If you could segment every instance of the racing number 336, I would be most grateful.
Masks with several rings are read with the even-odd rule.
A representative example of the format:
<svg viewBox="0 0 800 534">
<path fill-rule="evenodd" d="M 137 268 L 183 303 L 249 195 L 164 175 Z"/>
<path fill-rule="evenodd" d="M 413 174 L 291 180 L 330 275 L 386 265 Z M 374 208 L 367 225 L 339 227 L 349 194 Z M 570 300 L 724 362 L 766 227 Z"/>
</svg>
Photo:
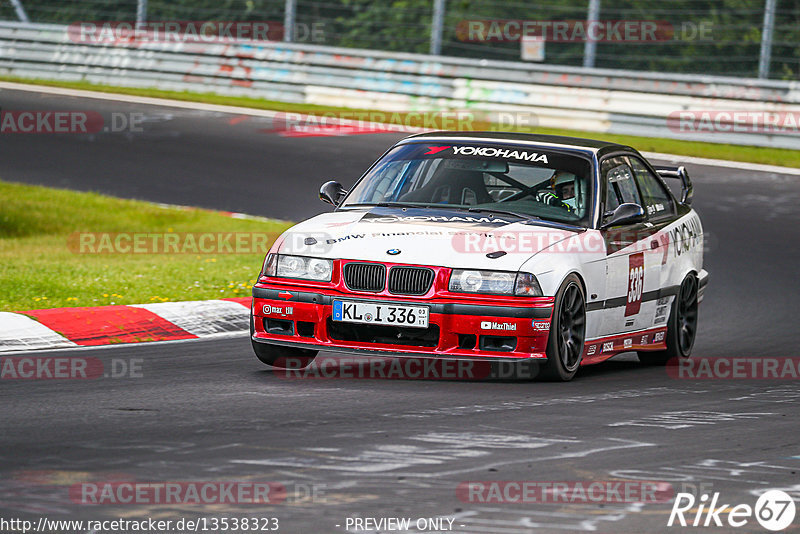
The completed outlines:
<svg viewBox="0 0 800 534">
<path fill-rule="evenodd" d="M 629 256 L 629 271 L 628 282 L 627 301 L 626 305 L 625 316 L 631 316 L 639 313 L 641 306 L 643 294 L 644 278 L 644 253 L 640 252 Z"/>
</svg>

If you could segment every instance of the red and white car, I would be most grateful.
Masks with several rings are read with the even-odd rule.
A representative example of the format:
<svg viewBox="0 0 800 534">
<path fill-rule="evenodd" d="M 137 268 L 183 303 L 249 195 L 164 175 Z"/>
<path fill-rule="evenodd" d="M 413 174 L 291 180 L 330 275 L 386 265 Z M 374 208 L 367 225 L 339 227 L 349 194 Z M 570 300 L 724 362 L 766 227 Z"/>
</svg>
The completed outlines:
<svg viewBox="0 0 800 534">
<path fill-rule="evenodd" d="M 360 354 L 458 359 L 539 361 L 542 375 L 553 380 L 571 380 L 580 365 L 598 363 L 622 352 L 637 351 L 641 361 L 656 364 L 691 354 L 697 328 L 698 306 L 709 275 L 703 268 L 703 231 L 699 216 L 691 207 L 692 185 L 684 168 L 655 168 L 633 148 L 604 142 L 554 136 L 481 132 L 439 132 L 410 136 L 390 148 L 348 192 L 337 182 L 328 182 L 320 189 L 320 197 L 335 206 L 334 211 L 311 218 L 287 230 L 271 247 L 253 291 L 251 337 L 256 356 L 267 365 L 280 365 L 284 358 L 295 358 L 308 365 L 320 349 Z M 683 188 L 677 199 L 661 178 L 679 179 Z"/>
</svg>

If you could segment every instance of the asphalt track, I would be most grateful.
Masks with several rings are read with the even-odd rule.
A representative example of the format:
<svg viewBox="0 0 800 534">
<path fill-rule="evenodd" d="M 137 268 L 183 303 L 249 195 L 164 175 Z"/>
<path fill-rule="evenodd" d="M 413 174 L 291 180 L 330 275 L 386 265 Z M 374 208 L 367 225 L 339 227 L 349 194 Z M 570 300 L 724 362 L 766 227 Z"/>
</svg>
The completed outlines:
<svg viewBox="0 0 800 534">
<path fill-rule="evenodd" d="M 86 356 L 142 369 L 132 377 L 50 381 L 0 381 L 0 517 L 105 519 L 116 518 L 278 517 L 281 533 L 344 533 L 347 517 L 452 517 L 454 532 L 655 532 L 688 530 L 666 526 L 672 504 L 522 504 L 462 502 L 455 491 L 461 482 L 498 480 L 555 481 L 647 480 L 671 483 L 673 491 L 720 493 L 721 502 L 755 504 L 758 493 L 780 487 L 800 498 L 798 380 L 678 380 L 662 369 L 641 367 L 631 354 L 581 371 L 573 382 L 344 379 L 292 379 L 272 373 L 253 357 L 247 337 L 53 352 L 47 355 Z M 152 107 L 2 90 L 0 104 L 3 110 L 64 109 L 145 113 L 143 132 L 88 135 L 0 135 L 1 179 L 299 220 L 325 209 L 316 199 L 318 183 L 335 177 L 348 186 L 399 134 L 289 138 L 265 131 L 264 120 L 208 112 Z M 694 353 L 696 357 L 793 357 L 800 342 L 800 328 L 796 326 L 800 185 L 796 176 L 694 165 L 695 203 L 707 232 L 706 267 L 711 274 Z M 122 504 L 95 506 L 73 503 L 69 492 L 74 483 L 114 481 L 275 481 L 287 487 L 287 501 L 273 505 Z M 740 532 L 765 532 L 753 518 Z M 724 532 L 731 528 L 691 530 Z"/>
</svg>

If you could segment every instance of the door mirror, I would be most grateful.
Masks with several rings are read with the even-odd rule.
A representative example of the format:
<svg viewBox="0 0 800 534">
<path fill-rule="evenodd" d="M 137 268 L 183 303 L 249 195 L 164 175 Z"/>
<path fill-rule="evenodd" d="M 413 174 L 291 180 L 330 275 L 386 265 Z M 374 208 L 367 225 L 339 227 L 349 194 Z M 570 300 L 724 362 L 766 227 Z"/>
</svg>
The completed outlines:
<svg viewBox="0 0 800 534">
<path fill-rule="evenodd" d="M 612 227 L 639 223 L 645 221 L 645 212 L 642 206 L 634 203 L 623 203 L 615 209 L 609 221 L 601 225 L 601 229 L 606 229 Z"/>
<path fill-rule="evenodd" d="M 343 199 L 347 192 L 339 182 L 333 181 L 328 181 L 321 186 L 319 192 L 319 199 L 334 206 L 338 206 L 339 202 Z"/>
</svg>

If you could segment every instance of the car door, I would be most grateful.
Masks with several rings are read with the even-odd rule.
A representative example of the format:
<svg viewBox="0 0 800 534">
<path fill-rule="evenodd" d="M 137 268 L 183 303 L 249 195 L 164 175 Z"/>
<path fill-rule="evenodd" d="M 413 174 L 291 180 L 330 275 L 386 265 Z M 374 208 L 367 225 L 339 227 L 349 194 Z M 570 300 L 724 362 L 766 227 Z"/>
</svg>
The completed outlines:
<svg viewBox="0 0 800 534">
<path fill-rule="evenodd" d="M 647 235 L 642 237 L 650 241 L 646 246 L 653 257 L 653 263 L 659 265 L 658 289 L 662 290 L 658 296 L 650 298 L 656 304 L 647 306 L 648 313 L 652 307 L 652 326 L 664 326 L 668 319 L 670 308 L 674 295 L 668 295 L 663 289 L 673 285 L 670 280 L 669 251 L 670 236 L 668 231 L 678 219 L 677 206 L 674 198 L 664 183 L 644 161 L 636 156 L 630 154 L 627 158 L 635 175 L 647 216 L 648 226 Z"/>
<path fill-rule="evenodd" d="M 648 219 L 640 223 L 614 227 L 601 230 L 606 248 L 606 298 L 603 304 L 603 335 L 607 336 L 648 329 L 653 326 L 657 298 L 653 299 L 660 287 L 662 258 L 659 254 L 659 242 L 655 236 L 654 224 Z M 603 223 L 609 220 L 615 208 L 623 203 L 634 203 L 643 207 L 647 211 L 632 162 L 626 155 L 605 158 L 601 163 Z M 626 348 L 633 348 L 639 344 L 634 337 L 624 340 Z"/>
</svg>

